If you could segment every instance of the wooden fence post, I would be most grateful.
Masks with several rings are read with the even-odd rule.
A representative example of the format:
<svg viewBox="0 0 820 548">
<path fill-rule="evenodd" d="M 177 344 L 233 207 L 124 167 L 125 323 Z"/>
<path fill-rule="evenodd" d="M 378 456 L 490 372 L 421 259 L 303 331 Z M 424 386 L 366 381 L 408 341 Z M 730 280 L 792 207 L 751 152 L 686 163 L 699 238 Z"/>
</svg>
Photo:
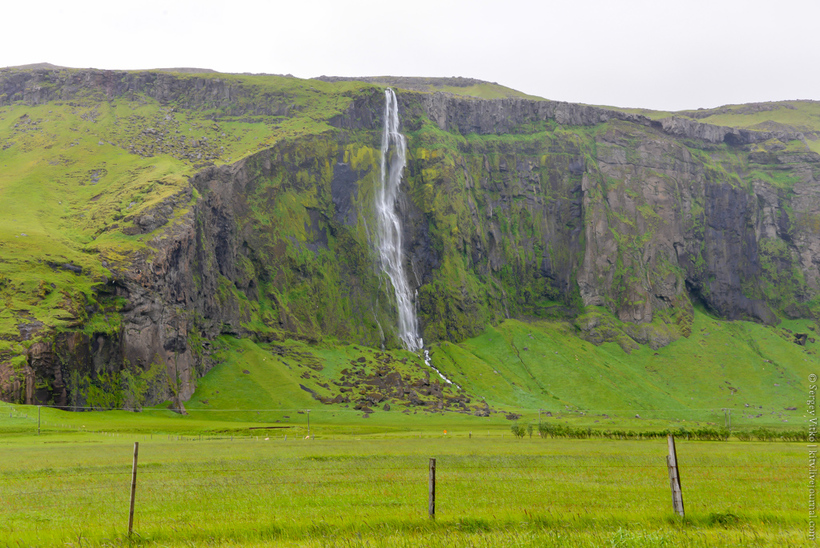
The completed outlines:
<svg viewBox="0 0 820 548">
<path fill-rule="evenodd" d="M 128 528 L 128 536 L 130 537 L 132 533 L 135 502 L 136 479 L 137 475 L 138 449 L 139 444 L 135 441 L 134 448 L 131 488 L 130 495 L 130 506 Z"/>
<path fill-rule="evenodd" d="M 668 434 L 668 447 L 669 453 L 667 457 L 667 462 L 671 489 L 672 495 L 673 509 L 681 518 L 685 517 L 680 478 L 677 461 L 675 442 L 672 434 Z"/>
<path fill-rule="evenodd" d="M 429 486 L 428 509 L 429 516 L 431 519 L 435 519 L 435 504 L 436 462 L 436 458 L 429 458 Z"/>
</svg>

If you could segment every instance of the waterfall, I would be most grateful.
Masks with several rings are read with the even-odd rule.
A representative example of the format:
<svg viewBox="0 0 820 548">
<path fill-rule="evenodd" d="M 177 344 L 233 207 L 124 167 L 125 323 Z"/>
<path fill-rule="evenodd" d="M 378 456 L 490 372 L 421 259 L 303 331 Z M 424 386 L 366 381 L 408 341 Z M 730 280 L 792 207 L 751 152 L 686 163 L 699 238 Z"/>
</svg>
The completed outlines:
<svg viewBox="0 0 820 548">
<path fill-rule="evenodd" d="M 402 259 L 402 227 L 396 210 L 399 188 L 406 163 L 406 139 L 399 131 L 399 119 L 397 102 L 394 90 L 387 88 L 385 92 L 384 122 L 381 143 L 380 184 L 376 191 L 377 236 L 376 243 L 381 269 L 389 278 L 394 288 L 398 315 L 398 334 L 405 348 L 414 352 L 423 348 L 423 342 L 418 332 L 417 320 L 413 296 L 410 290 Z"/>
<path fill-rule="evenodd" d="M 406 163 L 406 140 L 399 130 L 400 123 L 396 96 L 392 89 L 386 88 L 385 96 L 384 122 L 381 145 L 380 184 L 376 191 L 376 204 L 377 227 L 375 240 L 381 268 L 391 281 L 395 294 L 398 316 L 398 334 L 405 348 L 416 353 L 423 349 L 423 340 L 419 333 L 415 305 L 418 291 L 411 293 L 402 258 L 402 227 L 396 211 L 400 183 Z M 461 388 L 458 384 L 454 383 L 433 365 L 429 351 L 424 350 L 423 356 L 425 364 L 441 377 L 446 383 Z M 414 271 L 415 276 L 418 284 L 418 274 Z"/>
</svg>

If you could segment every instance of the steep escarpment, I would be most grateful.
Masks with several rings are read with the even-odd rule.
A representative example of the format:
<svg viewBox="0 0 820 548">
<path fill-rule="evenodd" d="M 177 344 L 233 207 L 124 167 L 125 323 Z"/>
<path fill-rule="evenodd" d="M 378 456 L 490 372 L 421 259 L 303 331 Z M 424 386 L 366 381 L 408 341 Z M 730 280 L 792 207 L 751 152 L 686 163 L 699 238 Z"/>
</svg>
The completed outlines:
<svg viewBox="0 0 820 548">
<path fill-rule="evenodd" d="M 576 316 L 580 332 L 596 340 L 612 339 L 613 320 L 593 307 L 611 312 L 618 324 L 615 338 L 628 347 L 637 342 L 660 346 L 688 332 L 692 304 L 703 304 L 721 317 L 775 323 L 778 315 L 809 316 L 818 284 L 813 226 L 816 157 L 785 136 L 767 139 L 758 149 L 693 140 L 685 143 L 656 126 L 619 119 L 585 126 L 563 126 L 547 117 L 541 129 L 517 136 L 444 133 L 421 118 L 411 118 L 420 98 L 410 95 L 406 107 L 410 157 L 406 178 L 407 192 L 399 206 L 406 228 L 406 265 L 412 287 L 417 288 L 419 313 L 425 340 L 460 340 L 505 317 Z M 222 184 L 208 189 L 256 201 L 231 214 L 233 219 L 247 219 L 250 208 L 278 213 L 243 225 L 247 238 L 228 247 L 248 249 L 255 280 L 266 285 L 267 296 L 249 295 L 251 301 L 270 299 L 269 328 L 316 337 L 326 334 L 373 344 L 396 345 L 389 292 L 379 289 L 368 238 L 376 149 L 368 144 L 340 144 L 338 138 L 300 143 L 256 155 L 251 163 L 263 190 L 244 186 L 248 175 L 222 177 Z M 314 310 L 336 303 L 333 311 Z"/>
<path fill-rule="evenodd" d="M 19 102 L 31 105 L 86 99 L 92 99 L 102 102 L 130 96 L 149 98 L 182 109 L 214 110 L 221 116 L 286 116 L 303 108 L 300 96 L 285 89 L 266 90 L 258 85 L 248 85 L 242 78 L 226 78 L 216 74 L 201 74 L 185 77 L 178 74 L 154 71 L 124 71 L 49 69 L 23 70 L 6 69 L 0 81 L 0 105 L 8 105 Z"/>
<path fill-rule="evenodd" d="M 792 317 L 810 315 L 818 285 L 815 226 L 818 155 L 808 150 L 799 132 L 756 132 L 709 126 L 687 121 L 653 121 L 639 116 L 573 105 L 511 101 L 481 102 L 428 98 L 424 109 L 444 132 L 422 130 L 416 133 L 416 174 L 411 171 L 410 184 L 433 192 L 431 216 L 442 224 L 449 223 L 466 276 L 489 271 L 504 291 L 506 307 L 486 306 L 514 314 L 533 313 L 532 296 L 554 298 L 568 306 L 576 296 L 580 305 L 605 308 L 624 323 L 620 329 L 636 342 L 662 345 L 686 332 L 693 302 L 700 303 L 724 318 L 776 322 L 778 313 Z M 580 316 L 577 327 L 597 341 L 609 337 L 595 332 L 602 321 L 610 332 L 611 322 L 593 311 Z M 480 294 L 489 296 L 499 292 L 485 282 Z M 496 249 L 485 259 L 475 252 L 479 249 Z M 480 305 L 466 315 L 481 311 Z"/>
<path fill-rule="evenodd" d="M 813 219 L 816 158 L 789 135 L 748 137 L 757 147 L 698 139 L 699 128 L 684 142 L 661 126 L 605 113 L 589 114 L 591 108 L 565 105 L 562 116 L 579 122 L 574 127 L 560 124 L 547 111 L 542 120 L 528 112 L 522 118 L 542 127 L 512 127 L 512 134 L 445 132 L 427 122 L 429 96 L 406 95 L 405 110 L 410 149 L 406 193 L 398 206 L 406 227 L 406 266 L 417 300 L 425 340 L 461 340 L 506 317 L 574 317 L 581 334 L 594 340 L 619 340 L 626 349 L 637 343 L 661 346 L 688 332 L 693 303 L 702 304 L 721 317 L 775 323 L 778 315 L 810 316 L 817 284 Z M 370 142 L 353 143 L 350 132 L 331 139 L 311 139 L 257 154 L 235 173 L 206 171 L 195 178 L 204 197 L 232 210 L 228 217 L 243 235 L 218 238 L 230 249 L 246 253 L 217 260 L 215 264 L 247 264 L 248 275 L 229 269 L 222 276 L 253 303 L 263 303 L 269 315 L 257 323 L 257 331 L 296 333 L 315 338 L 326 335 L 373 344 L 397 345 L 390 294 L 378 280 L 369 240 L 377 150 Z M 370 133 L 378 128 L 378 112 L 365 117 L 355 105 L 356 119 L 373 120 Z M 475 119 L 489 127 L 497 118 L 493 109 Z M 511 120 L 520 115 L 513 106 L 508 108 Z M 526 110 L 542 106 L 524 103 Z"/>
<path fill-rule="evenodd" d="M 20 181 L 38 181 L 58 215 L 38 214 L 42 236 L 17 221 L 4 226 L 0 293 L 7 304 L 0 317 L 0 389 L 5 400 L 100 406 L 133 406 L 169 398 L 179 408 L 211 366 L 217 336 L 250 337 L 262 342 L 290 339 L 346 342 L 397 349 L 394 293 L 377 267 L 372 244 L 374 191 L 379 175 L 379 136 L 384 108 L 382 91 L 369 83 L 300 81 L 290 78 L 37 70 L 0 73 L 2 160 L 13 166 L 0 188 L 5 200 L 22 200 Z M 721 318 L 776 323 L 782 317 L 814 317 L 820 288 L 820 157 L 806 146 L 806 136 L 792 126 L 760 131 L 705 124 L 686 116 L 655 119 L 616 110 L 521 98 L 489 100 L 398 90 L 399 110 L 408 143 L 408 161 L 397 209 L 404 226 L 405 265 L 425 342 L 461 341 L 506 318 L 561 320 L 578 335 L 597 343 L 615 340 L 627 352 L 642 343 L 658 348 L 690 333 L 694 306 L 702 306 Z"/>
<path fill-rule="evenodd" d="M 787 142 L 793 140 L 805 140 L 805 133 L 788 127 L 778 131 L 755 130 L 701 123 L 689 117 L 673 116 L 657 119 L 626 111 L 555 101 L 536 101 L 518 98 L 508 98 L 491 101 L 476 101 L 470 98 L 454 97 L 443 94 L 431 94 L 424 97 L 421 107 L 429 118 L 445 131 L 456 131 L 464 135 L 473 133 L 482 134 L 494 134 L 526 132 L 525 127 L 534 123 L 552 120 L 563 126 L 591 126 L 617 120 L 657 129 L 670 136 L 715 144 L 722 143 L 744 145 L 761 142 L 774 138 Z"/>
</svg>

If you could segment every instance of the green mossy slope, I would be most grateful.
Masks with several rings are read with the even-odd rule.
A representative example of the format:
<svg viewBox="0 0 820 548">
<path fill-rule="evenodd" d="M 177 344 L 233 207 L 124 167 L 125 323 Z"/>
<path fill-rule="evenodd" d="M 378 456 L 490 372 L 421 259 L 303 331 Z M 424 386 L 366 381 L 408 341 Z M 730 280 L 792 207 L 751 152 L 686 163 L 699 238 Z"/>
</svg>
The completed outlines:
<svg viewBox="0 0 820 548">
<path fill-rule="evenodd" d="M 445 342 L 432 346 L 433 365 L 459 387 L 447 385 L 416 356 L 402 351 L 382 352 L 353 345 L 303 343 L 292 341 L 270 345 L 225 340 L 224 362 L 205 376 L 187 407 L 193 418 L 289 425 L 306 421 L 296 413 L 308 409 L 326 425 L 378 424 L 408 429 L 444 412 L 451 424 L 494 425 L 519 417 L 529 423 L 539 416 L 596 428 L 659 428 L 725 424 L 725 409 L 731 410 L 732 427 L 745 430 L 759 427 L 794 429 L 803 425 L 805 410 L 801 404 L 809 388 L 808 376 L 820 367 L 816 343 L 800 346 L 793 343 L 795 330 L 814 332 L 816 326 L 800 320 L 773 328 L 750 322 L 726 322 L 696 310 L 692 334 L 656 351 L 644 346 L 627 354 L 614 342 L 596 346 L 576 336 L 573 324 L 554 321 L 524 322 L 508 320 L 458 344 Z M 443 398 L 459 395 L 468 403 L 464 408 L 451 405 L 444 408 L 399 397 L 392 390 L 361 383 L 341 393 L 343 372 L 360 364 L 367 369 L 376 364 L 407 377 L 426 378 L 445 387 Z M 346 403 L 331 402 L 338 395 L 350 398 Z M 355 409 L 358 403 L 371 407 L 370 412 Z M 371 402 L 375 394 L 384 396 L 376 406 Z"/>
</svg>

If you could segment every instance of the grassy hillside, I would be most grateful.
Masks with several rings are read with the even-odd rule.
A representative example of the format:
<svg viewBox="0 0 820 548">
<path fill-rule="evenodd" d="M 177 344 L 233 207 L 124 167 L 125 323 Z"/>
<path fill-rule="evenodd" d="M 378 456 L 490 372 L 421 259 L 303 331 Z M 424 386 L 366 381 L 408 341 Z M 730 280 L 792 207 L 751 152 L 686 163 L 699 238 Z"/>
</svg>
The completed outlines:
<svg viewBox="0 0 820 548">
<path fill-rule="evenodd" d="M 70 101 L 0 105 L 0 250 L 0 353 L 20 350 L 8 340 L 26 330 L 75 328 L 86 325 L 91 309 L 113 309 L 88 330 L 116 331 L 115 303 L 97 302 L 100 296 L 91 289 L 104 285 L 112 269 L 126 267 L 133 253 L 149 249 L 152 239 L 174 225 L 188 210 L 198 196 L 185 193 L 189 177 L 204 166 L 230 163 L 283 140 L 330 131 L 327 121 L 343 111 L 363 84 L 345 82 L 336 84 L 271 76 L 253 77 L 251 86 L 247 77 L 232 75 L 177 75 L 183 81 L 212 79 L 252 90 L 237 100 L 238 106 L 265 96 L 288 101 L 289 116 L 235 116 L 222 111 L 164 103 L 138 93 L 105 101 L 93 90 Z M 175 213 L 166 226 L 142 235 L 134 220 L 163 204 L 172 204 Z"/>
<path fill-rule="evenodd" d="M 489 377 L 478 390 L 495 391 L 494 400 L 514 403 L 524 409 L 539 407 L 556 412 L 573 410 L 594 412 L 603 427 L 609 421 L 602 414 L 669 420 L 716 421 L 719 408 L 733 408 L 736 424 L 779 423 L 788 417 L 794 422 L 795 414 L 784 413 L 806 390 L 806 376 L 819 363 L 813 350 L 795 345 L 786 327 L 770 328 L 747 322 L 722 322 L 699 312 L 695 316 L 692 334 L 656 351 L 642 347 L 627 354 L 614 343 L 596 346 L 573 337 L 569 327 L 546 323 L 528 324 L 511 321 L 461 345 L 448 344 L 435 355 L 445 354 L 442 363 L 449 357 L 454 369 L 459 364 L 464 373 L 452 375 L 459 380 L 466 379 L 465 373 L 483 364 L 494 364 L 496 372 L 485 369 L 480 378 Z M 790 324 L 793 328 L 802 329 L 806 326 Z"/>
<path fill-rule="evenodd" d="M 803 429 L 805 410 L 801 404 L 808 391 L 808 375 L 820 368 L 815 342 L 804 346 L 795 345 L 793 332 L 814 333 L 815 326 L 804 320 L 785 322 L 776 328 L 748 322 L 726 322 L 697 311 L 692 334 L 656 351 L 644 346 L 627 354 L 615 342 L 596 346 L 573 335 L 574 325 L 558 322 L 526 323 L 510 320 L 460 344 L 442 343 L 432 349 L 433 365 L 460 388 L 449 386 L 417 356 L 406 352 L 382 352 L 353 345 L 310 345 L 298 342 L 262 346 L 247 340 L 223 340 L 224 361 L 205 376 L 187 406 L 191 418 L 305 425 L 307 418 L 296 411 L 310 409 L 315 428 L 371 427 L 390 430 L 411 430 L 436 424 L 475 428 L 509 423 L 508 414 L 520 414 L 523 422 L 536 422 L 541 408 L 543 420 L 558 420 L 604 430 L 624 427 L 642 429 L 724 424 L 724 409 L 731 409 L 732 427 L 747 429 L 764 427 Z M 470 400 L 466 410 L 451 405 L 445 412 L 429 405 L 412 404 L 388 390 L 360 383 L 350 392 L 341 392 L 338 383 L 359 359 L 363 368 L 376 369 L 381 363 L 407 377 L 430 379 L 445 386 L 444 397 L 460 395 Z M 386 395 L 369 413 L 354 409 L 356 404 L 375 394 Z M 328 401 L 341 394 L 350 397 L 349 403 L 322 404 L 300 385 Z M 487 402 L 492 411 L 487 418 L 474 416 Z"/>
</svg>

